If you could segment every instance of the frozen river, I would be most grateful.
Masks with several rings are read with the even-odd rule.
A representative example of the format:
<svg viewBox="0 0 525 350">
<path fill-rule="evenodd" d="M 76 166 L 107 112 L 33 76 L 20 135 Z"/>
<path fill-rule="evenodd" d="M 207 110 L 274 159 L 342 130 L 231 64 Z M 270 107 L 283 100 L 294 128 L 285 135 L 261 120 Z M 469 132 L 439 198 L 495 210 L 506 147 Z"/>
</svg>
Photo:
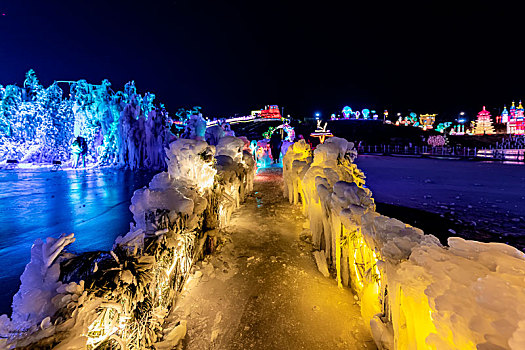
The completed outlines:
<svg viewBox="0 0 525 350">
<path fill-rule="evenodd" d="M 356 163 L 367 175 L 367 182 L 377 202 L 418 209 L 438 214 L 443 218 L 454 223 L 453 230 L 459 234 L 474 239 L 507 242 L 521 248 L 525 247 L 525 164 L 506 164 L 495 162 L 483 162 L 376 156 L 359 155 Z"/>
<path fill-rule="evenodd" d="M 51 172 L 47 170 L 0 170 L 0 265 L 3 269 L 0 273 L 0 314 L 10 312 L 12 297 L 19 287 L 19 277 L 30 258 L 30 248 L 35 239 L 74 232 L 77 240 L 68 249 L 73 252 L 79 252 L 97 250 L 110 250 L 116 236 L 127 233 L 132 216 L 129 210 L 130 200 L 134 190 L 147 184 L 151 178 L 152 174 L 113 169 L 66 171 Z"/>
</svg>

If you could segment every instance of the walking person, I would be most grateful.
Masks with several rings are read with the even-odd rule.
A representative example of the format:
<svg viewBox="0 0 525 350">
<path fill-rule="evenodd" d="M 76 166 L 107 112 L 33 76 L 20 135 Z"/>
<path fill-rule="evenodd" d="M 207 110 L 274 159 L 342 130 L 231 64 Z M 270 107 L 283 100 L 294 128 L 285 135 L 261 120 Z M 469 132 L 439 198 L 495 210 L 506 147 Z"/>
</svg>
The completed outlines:
<svg viewBox="0 0 525 350">
<path fill-rule="evenodd" d="M 270 139 L 270 146 L 272 158 L 273 160 L 273 164 L 277 164 L 279 163 L 281 150 L 282 140 L 281 132 L 279 130 L 275 131 L 274 131 Z"/>
</svg>

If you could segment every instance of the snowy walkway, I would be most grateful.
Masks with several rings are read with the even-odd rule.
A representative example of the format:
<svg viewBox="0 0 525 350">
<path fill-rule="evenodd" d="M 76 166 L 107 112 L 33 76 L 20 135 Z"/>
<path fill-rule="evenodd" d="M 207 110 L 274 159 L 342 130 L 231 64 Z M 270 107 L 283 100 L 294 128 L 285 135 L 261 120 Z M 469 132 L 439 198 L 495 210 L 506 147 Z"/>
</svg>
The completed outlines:
<svg viewBox="0 0 525 350">
<path fill-rule="evenodd" d="M 204 262 L 199 262 L 197 271 L 189 281 L 177 304 L 175 317 L 188 320 L 188 333 L 184 342 L 184 349 L 328 349 L 333 348 L 356 349 L 376 349 L 373 340 L 365 328 L 351 290 L 338 288 L 335 280 L 323 277 L 318 271 L 311 255 L 311 245 L 300 239 L 304 220 L 298 207 L 291 206 L 282 196 L 282 184 L 281 169 L 269 169 L 257 175 L 254 192 L 234 215 L 226 237 L 230 241 Z"/>
</svg>

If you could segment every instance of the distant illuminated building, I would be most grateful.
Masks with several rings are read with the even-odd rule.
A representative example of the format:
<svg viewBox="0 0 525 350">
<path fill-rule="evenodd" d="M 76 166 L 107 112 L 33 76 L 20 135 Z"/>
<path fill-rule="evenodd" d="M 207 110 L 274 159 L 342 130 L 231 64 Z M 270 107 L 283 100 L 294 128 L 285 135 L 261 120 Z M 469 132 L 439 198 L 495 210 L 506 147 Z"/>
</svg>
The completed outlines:
<svg viewBox="0 0 525 350">
<path fill-rule="evenodd" d="M 507 134 L 516 134 L 521 135 L 525 134 L 524 108 L 520 99 L 518 107 L 515 106 L 515 102 L 513 101 L 509 110 L 508 111 L 505 105 L 500 117 L 495 120 L 500 123 L 506 124 L 506 130 Z"/>
<path fill-rule="evenodd" d="M 483 110 L 478 113 L 476 123 L 473 132 L 475 135 L 494 134 L 494 126 L 493 128 L 490 112 L 485 109 L 485 106 L 483 106 Z"/>
<path fill-rule="evenodd" d="M 281 119 L 281 114 L 278 106 L 276 105 L 270 105 L 266 107 L 266 109 L 261 110 L 261 116 L 262 118 L 271 119 Z"/>
<path fill-rule="evenodd" d="M 500 119 L 500 123 L 508 123 L 509 121 L 509 113 L 506 107 L 507 106 L 504 106 L 504 110 L 502 111 Z"/>
<path fill-rule="evenodd" d="M 510 134 L 521 134 L 519 135 L 525 134 L 525 130 L 524 109 L 520 99 L 519 105 L 516 109 L 513 101 L 511 109 L 510 117 L 507 123 L 507 133 Z"/>
<path fill-rule="evenodd" d="M 513 101 L 511 106 L 510 109 L 510 119 L 515 119 L 516 117 L 516 111 L 515 102 Z"/>
</svg>

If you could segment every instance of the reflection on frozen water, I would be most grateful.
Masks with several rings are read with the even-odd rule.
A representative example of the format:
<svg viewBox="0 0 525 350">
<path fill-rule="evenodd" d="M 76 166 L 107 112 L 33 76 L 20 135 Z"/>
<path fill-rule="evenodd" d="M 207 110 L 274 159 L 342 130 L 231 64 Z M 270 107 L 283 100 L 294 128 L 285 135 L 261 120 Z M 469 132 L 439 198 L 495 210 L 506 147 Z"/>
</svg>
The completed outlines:
<svg viewBox="0 0 525 350">
<path fill-rule="evenodd" d="M 69 250 L 75 252 L 110 249 L 116 237 L 128 231 L 132 216 L 129 210 L 130 200 L 134 190 L 147 184 L 151 178 L 152 173 L 139 173 L 116 169 L 83 170 L 50 172 L 49 170 L 0 170 L 0 264 L 3 268 L 0 274 L 0 283 L 3 287 L 0 291 L 0 314 L 10 312 L 12 297 L 19 287 L 19 278 L 30 257 L 30 248 L 35 239 L 75 232 L 76 241 L 70 246 Z"/>
</svg>

